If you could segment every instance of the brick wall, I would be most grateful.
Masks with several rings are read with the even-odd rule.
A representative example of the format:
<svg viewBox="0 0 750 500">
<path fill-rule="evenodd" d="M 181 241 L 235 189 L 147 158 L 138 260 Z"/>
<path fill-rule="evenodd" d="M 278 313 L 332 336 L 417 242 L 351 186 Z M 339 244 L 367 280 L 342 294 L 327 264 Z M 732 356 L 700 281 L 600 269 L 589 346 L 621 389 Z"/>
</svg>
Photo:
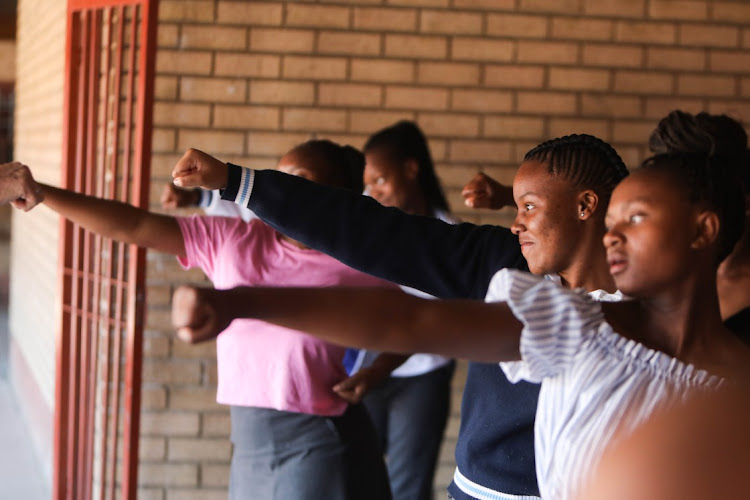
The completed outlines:
<svg viewBox="0 0 750 500">
<path fill-rule="evenodd" d="M 161 0 L 157 67 L 152 201 L 154 205 L 172 167 L 187 146 L 198 147 L 232 162 L 270 168 L 288 148 L 315 135 L 361 146 L 370 133 L 401 118 L 416 119 L 425 129 L 453 206 L 462 217 L 475 222 L 508 223 L 508 214 L 463 211 L 459 194 L 461 185 L 479 168 L 509 183 L 524 152 L 541 140 L 566 133 L 589 132 L 612 142 L 631 166 L 645 154 L 643 143 L 657 119 L 671 109 L 704 110 L 750 119 L 750 4 L 716 0 L 375 0 L 290 1 Z M 224 498 L 230 452 L 228 413 L 214 402 L 215 378 L 214 346 L 189 347 L 174 341 L 169 323 L 169 298 L 175 283 L 202 280 L 199 272 L 182 272 L 171 257 L 149 253 L 149 309 L 145 348 L 141 486 L 141 498 L 167 500 Z M 23 0 L 19 1 L 17 156 L 35 167 L 42 180 L 58 183 L 61 133 L 64 3 L 58 0 Z M 13 224 L 12 336 L 47 404 L 51 404 L 53 382 L 56 222 L 52 215 L 16 215 Z M 436 488 L 438 499 L 452 472 L 452 450 L 458 427 L 457 409 L 451 423 Z M 455 393 L 459 396 L 462 376 L 458 376 Z"/>
</svg>

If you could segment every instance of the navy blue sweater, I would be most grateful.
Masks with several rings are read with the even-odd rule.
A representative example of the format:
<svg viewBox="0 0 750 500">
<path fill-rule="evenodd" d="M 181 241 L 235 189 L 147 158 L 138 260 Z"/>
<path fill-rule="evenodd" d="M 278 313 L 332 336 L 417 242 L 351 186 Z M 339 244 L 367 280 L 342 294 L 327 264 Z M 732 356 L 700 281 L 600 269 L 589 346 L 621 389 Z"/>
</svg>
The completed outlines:
<svg viewBox="0 0 750 500">
<path fill-rule="evenodd" d="M 344 190 L 321 185 L 273 170 L 256 171 L 251 196 L 247 205 L 257 216 L 280 232 L 306 245 L 329 255 L 353 268 L 399 284 L 415 288 L 439 298 L 463 298 L 484 299 L 491 279 L 501 268 L 527 269 L 516 236 L 503 227 L 465 223 L 452 225 L 431 217 L 409 215 L 396 208 L 383 207 L 373 199 Z M 460 473 L 472 482 L 499 492 L 516 495 L 538 495 L 534 459 L 533 427 L 540 385 L 527 383 L 511 384 L 497 364 L 470 363 L 463 397 L 460 432 L 456 449 L 456 462 Z M 223 199 L 234 200 L 239 188 L 240 168 L 230 164 L 228 187 L 222 193 Z M 449 488 L 451 495 L 458 500 L 470 498 L 453 483 Z"/>
</svg>

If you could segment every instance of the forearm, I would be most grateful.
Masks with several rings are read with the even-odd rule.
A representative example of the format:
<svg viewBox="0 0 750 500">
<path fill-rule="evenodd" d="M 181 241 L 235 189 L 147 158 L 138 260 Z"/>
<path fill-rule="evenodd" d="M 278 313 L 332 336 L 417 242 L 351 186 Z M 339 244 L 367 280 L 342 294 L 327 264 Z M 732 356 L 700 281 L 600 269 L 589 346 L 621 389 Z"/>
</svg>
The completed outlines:
<svg viewBox="0 0 750 500">
<path fill-rule="evenodd" d="M 333 343 L 379 351 L 407 354 L 423 352 L 487 362 L 519 359 L 519 344 L 521 325 L 505 304 L 463 300 L 446 301 L 426 300 L 404 294 L 398 290 L 349 288 L 304 289 L 288 288 L 240 288 L 217 292 L 214 303 L 219 316 L 227 320 L 239 318 L 255 318 L 289 328 L 302 331 Z"/>
<path fill-rule="evenodd" d="M 47 185 L 41 185 L 45 196 L 44 203 L 51 209 L 87 230 L 105 237 L 182 256 L 185 252 L 184 243 L 178 224 L 173 217 L 156 214 L 118 201 L 102 199 Z"/>
</svg>

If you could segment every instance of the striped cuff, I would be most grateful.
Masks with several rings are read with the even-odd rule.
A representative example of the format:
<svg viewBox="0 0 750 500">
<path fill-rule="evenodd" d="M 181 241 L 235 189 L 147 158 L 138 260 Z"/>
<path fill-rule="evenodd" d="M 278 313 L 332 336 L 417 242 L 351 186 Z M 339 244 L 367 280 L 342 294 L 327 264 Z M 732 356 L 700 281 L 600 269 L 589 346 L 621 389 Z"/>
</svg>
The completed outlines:
<svg viewBox="0 0 750 500">
<path fill-rule="evenodd" d="M 213 199 L 213 195 L 214 195 L 213 191 L 207 190 L 199 190 L 199 196 L 198 207 L 202 208 L 206 208 L 210 205 Z"/>
<path fill-rule="evenodd" d="M 220 190 L 221 199 L 231 201 L 243 207 L 247 207 L 252 191 L 255 175 L 255 170 L 238 166 L 227 162 L 228 170 L 227 186 L 224 190 Z"/>
</svg>

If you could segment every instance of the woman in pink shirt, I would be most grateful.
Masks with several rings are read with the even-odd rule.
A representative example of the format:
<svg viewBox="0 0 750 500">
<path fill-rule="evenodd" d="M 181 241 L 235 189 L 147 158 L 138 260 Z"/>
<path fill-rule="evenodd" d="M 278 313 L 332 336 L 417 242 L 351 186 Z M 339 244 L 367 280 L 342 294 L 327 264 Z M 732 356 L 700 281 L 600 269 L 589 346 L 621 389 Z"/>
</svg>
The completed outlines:
<svg viewBox="0 0 750 500">
<path fill-rule="evenodd" d="M 300 332 L 256 320 L 237 320 L 217 338 L 218 402 L 231 407 L 233 452 L 230 485 L 231 499 L 390 499 L 387 475 L 371 423 L 363 407 L 350 404 L 333 390 L 334 385 L 347 377 L 342 361 L 345 349 Z M 351 269 L 338 261 L 286 237 L 258 219 L 248 223 L 239 218 L 193 216 L 181 218 L 153 213 L 124 204 L 42 185 L 47 206 L 91 231 L 112 238 L 176 255 L 183 268 L 200 267 L 218 290 L 242 286 L 322 287 L 345 286 L 395 286 Z M 277 169 L 328 185 L 361 192 L 364 160 L 360 152 L 325 140 L 309 141 L 292 149 L 280 161 Z"/>
</svg>

